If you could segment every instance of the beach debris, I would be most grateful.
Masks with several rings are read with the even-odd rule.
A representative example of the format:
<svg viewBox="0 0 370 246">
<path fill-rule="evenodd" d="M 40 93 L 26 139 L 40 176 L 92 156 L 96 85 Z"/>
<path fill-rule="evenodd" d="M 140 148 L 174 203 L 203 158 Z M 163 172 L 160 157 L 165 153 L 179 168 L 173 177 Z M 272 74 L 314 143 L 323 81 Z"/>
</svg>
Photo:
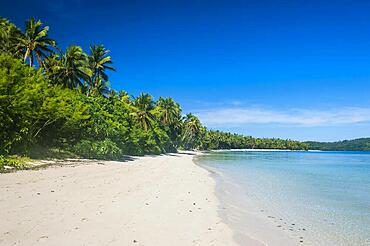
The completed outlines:
<svg viewBox="0 0 370 246">
<path fill-rule="evenodd" d="M 193 205 L 195 206 L 196 204 L 194 201 Z"/>
<path fill-rule="evenodd" d="M 40 192 L 37 192 L 37 195 L 40 195 Z"/>
<path fill-rule="evenodd" d="M 137 240 L 133 240 L 133 243 L 137 243 Z"/>
<path fill-rule="evenodd" d="M 189 212 L 192 212 L 192 210 L 189 210 Z"/>
<path fill-rule="evenodd" d="M 56 191 L 52 190 L 51 190 L 52 193 Z"/>
</svg>

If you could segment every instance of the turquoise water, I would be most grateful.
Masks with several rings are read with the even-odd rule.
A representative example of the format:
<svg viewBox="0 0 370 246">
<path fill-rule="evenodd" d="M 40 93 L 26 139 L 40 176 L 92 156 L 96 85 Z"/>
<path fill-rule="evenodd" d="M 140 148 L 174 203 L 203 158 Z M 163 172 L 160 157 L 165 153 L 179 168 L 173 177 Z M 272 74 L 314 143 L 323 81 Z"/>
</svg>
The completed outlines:
<svg viewBox="0 0 370 246">
<path fill-rule="evenodd" d="M 216 152 L 199 157 L 199 163 L 214 171 L 219 181 L 220 189 L 227 192 L 229 199 L 220 199 L 227 205 L 239 208 L 238 215 L 233 217 L 231 223 L 242 225 L 247 216 L 243 216 L 243 207 L 249 207 L 252 200 L 254 206 L 271 218 L 278 228 L 289 233 L 296 232 L 295 237 L 304 238 L 303 242 L 297 240 L 297 244 L 306 245 L 370 245 L 370 152 L 238 152 Z"/>
</svg>

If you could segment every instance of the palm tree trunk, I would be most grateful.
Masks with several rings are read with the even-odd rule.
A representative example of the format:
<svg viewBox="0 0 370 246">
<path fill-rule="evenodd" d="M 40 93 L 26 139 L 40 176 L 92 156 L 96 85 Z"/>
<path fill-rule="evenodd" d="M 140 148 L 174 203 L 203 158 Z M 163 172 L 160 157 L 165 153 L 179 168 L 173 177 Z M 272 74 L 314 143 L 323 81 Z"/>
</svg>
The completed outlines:
<svg viewBox="0 0 370 246">
<path fill-rule="evenodd" d="M 24 61 L 24 65 L 25 64 L 30 52 L 28 48 L 27 48 L 25 53 L 23 61 Z M 30 59 L 30 64 L 31 64 L 31 60 Z M 31 66 L 33 65 L 29 65 Z"/>
<path fill-rule="evenodd" d="M 39 65 L 39 67 L 43 68 L 43 64 L 39 55 L 39 53 L 38 55 L 35 51 L 36 55 L 36 58 Z"/>
</svg>

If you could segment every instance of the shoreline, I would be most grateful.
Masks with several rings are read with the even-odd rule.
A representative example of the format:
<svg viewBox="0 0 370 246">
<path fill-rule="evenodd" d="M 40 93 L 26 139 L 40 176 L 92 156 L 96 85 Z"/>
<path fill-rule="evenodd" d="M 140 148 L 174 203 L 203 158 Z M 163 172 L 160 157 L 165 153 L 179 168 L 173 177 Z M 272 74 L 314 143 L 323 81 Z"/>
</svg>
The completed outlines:
<svg viewBox="0 0 370 246">
<path fill-rule="evenodd" d="M 223 219 L 224 223 L 230 227 L 233 231 L 235 241 L 240 245 L 265 245 L 277 246 L 282 245 L 291 246 L 298 245 L 296 239 L 287 234 L 282 231 L 277 229 L 276 225 L 263 213 L 261 213 L 262 209 L 254 203 L 253 198 L 249 197 L 247 203 L 244 200 L 243 205 L 249 204 L 245 207 L 240 207 L 237 199 L 236 201 L 234 196 L 230 195 L 230 190 L 226 189 L 231 185 L 236 185 L 231 181 L 226 179 L 222 173 L 208 165 L 204 165 L 199 161 L 195 161 L 198 165 L 208 171 L 210 175 L 216 182 L 215 193 L 219 201 L 219 216 Z M 243 220 L 238 219 L 243 216 Z M 194 157 L 195 160 L 198 157 Z"/>
<path fill-rule="evenodd" d="M 209 150 L 212 152 L 223 152 L 225 151 L 230 152 L 300 152 L 317 151 L 321 151 L 319 150 L 301 150 L 283 149 L 220 149 L 216 150 Z"/>
<path fill-rule="evenodd" d="M 79 160 L 68 164 L 48 167 L 44 169 L 19 171 L 12 173 L 0 174 L 0 236 L 0 245 L 58 245 L 62 242 L 66 242 L 70 245 L 153 245 L 153 241 L 158 245 L 238 245 L 235 239 L 234 231 L 225 223 L 219 215 L 220 202 L 216 196 L 216 182 L 205 169 L 194 162 L 193 157 L 198 153 L 190 152 L 157 156 L 134 157 L 129 161 L 124 162 L 110 161 Z"/>
</svg>

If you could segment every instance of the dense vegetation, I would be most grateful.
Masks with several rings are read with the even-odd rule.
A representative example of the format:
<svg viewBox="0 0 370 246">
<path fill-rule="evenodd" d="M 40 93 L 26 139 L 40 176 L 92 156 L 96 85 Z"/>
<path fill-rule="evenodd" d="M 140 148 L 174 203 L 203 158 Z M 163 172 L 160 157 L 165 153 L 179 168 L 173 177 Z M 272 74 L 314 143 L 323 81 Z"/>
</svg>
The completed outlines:
<svg viewBox="0 0 370 246">
<path fill-rule="evenodd" d="M 306 142 L 306 143 L 310 149 L 319 150 L 334 150 L 365 151 L 370 151 L 370 138 L 358 138 L 360 139 L 348 140 L 341 141 L 335 142 L 318 142 L 310 141 Z"/>
<path fill-rule="evenodd" d="M 57 46 L 57 42 L 48 36 L 49 27 L 33 19 L 27 20 L 24 32 L 4 18 L 0 19 L 0 155 L 6 156 L 14 154 L 31 156 L 41 150 L 58 149 L 89 158 L 119 159 L 124 154 L 136 155 L 153 154 L 175 151 L 180 148 L 187 149 L 265 148 L 305 149 L 306 145 L 296 141 L 276 139 L 260 139 L 216 131 L 207 131 L 196 116 L 189 114 L 183 116 L 180 105 L 171 98 L 159 98 L 156 102 L 151 95 L 143 93 L 136 97 L 130 97 L 124 90 L 116 91 L 109 86 L 108 71 L 115 71 L 109 52 L 103 45 L 91 45 L 89 51 L 85 52 L 80 46 L 72 45 L 62 52 Z"/>
<path fill-rule="evenodd" d="M 277 139 L 275 138 L 254 138 L 250 136 L 246 136 L 224 132 L 216 131 L 207 131 L 204 143 L 207 149 L 283 149 L 298 150 L 307 149 L 307 145 L 304 144 L 298 141 Z"/>
</svg>

